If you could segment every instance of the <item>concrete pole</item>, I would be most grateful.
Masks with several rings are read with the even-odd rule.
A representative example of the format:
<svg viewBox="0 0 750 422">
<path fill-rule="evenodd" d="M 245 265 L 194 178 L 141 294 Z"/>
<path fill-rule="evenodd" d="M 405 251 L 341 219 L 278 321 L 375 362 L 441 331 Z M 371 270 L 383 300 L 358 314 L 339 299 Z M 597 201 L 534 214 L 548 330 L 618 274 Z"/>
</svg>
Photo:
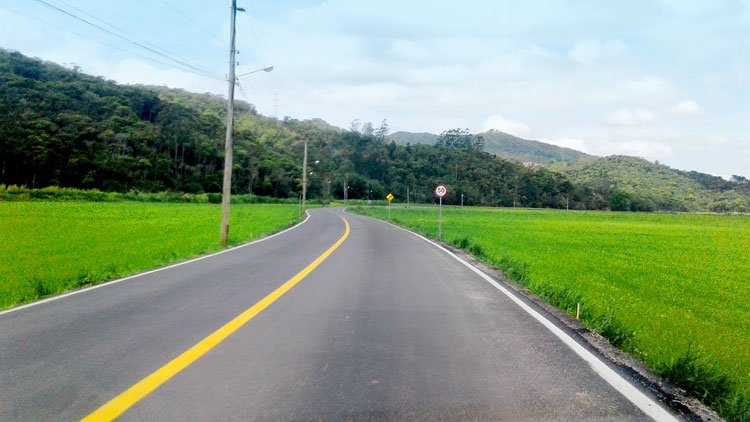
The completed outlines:
<svg viewBox="0 0 750 422">
<path fill-rule="evenodd" d="M 442 240 L 442 197 L 439 197 L 439 211 L 438 240 Z"/>
<path fill-rule="evenodd" d="M 302 203 L 301 205 L 303 212 L 306 208 L 306 201 L 307 179 L 307 168 L 308 146 L 308 140 L 305 136 L 304 143 L 303 163 L 303 167 L 302 172 L 303 172 L 302 185 Z"/>
<path fill-rule="evenodd" d="M 220 232 L 221 245 L 227 245 L 229 233 L 229 213 L 231 190 L 231 184 L 233 160 L 233 131 L 234 109 L 234 91 L 236 80 L 235 74 L 236 36 L 236 0 L 232 0 L 230 14 L 230 52 L 229 65 L 227 119 L 226 124 L 225 154 L 223 180 L 222 201 L 222 212 Z"/>
</svg>

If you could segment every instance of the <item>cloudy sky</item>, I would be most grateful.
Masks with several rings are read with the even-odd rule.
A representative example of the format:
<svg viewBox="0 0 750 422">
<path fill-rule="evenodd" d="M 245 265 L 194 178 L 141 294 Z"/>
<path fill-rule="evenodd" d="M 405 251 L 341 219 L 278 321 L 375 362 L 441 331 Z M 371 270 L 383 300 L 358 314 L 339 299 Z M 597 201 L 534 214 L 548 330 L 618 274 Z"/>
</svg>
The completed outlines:
<svg viewBox="0 0 750 422">
<path fill-rule="evenodd" d="M 240 98 L 245 97 L 266 115 L 304 119 L 318 117 L 345 128 L 353 119 L 378 123 L 385 118 L 393 130 L 440 132 L 457 126 L 477 132 L 495 128 L 518 136 L 566 146 L 597 155 L 622 154 L 635 155 L 683 169 L 693 169 L 727 177 L 733 174 L 750 175 L 750 0 L 556 1 L 465 0 L 461 1 L 239 0 L 238 5 L 248 10 L 238 16 L 239 74 L 274 65 L 273 73 L 257 73 L 241 78 Z M 157 84 L 225 95 L 229 1 L 153 0 L 0 0 L 0 47 L 70 66 L 123 83 Z M 139 46 L 77 20 L 42 3 L 46 2 L 137 42 Z M 148 50 L 142 46 L 180 60 L 182 64 Z M 184 63 L 201 68 L 186 72 Z"/>
</svg>

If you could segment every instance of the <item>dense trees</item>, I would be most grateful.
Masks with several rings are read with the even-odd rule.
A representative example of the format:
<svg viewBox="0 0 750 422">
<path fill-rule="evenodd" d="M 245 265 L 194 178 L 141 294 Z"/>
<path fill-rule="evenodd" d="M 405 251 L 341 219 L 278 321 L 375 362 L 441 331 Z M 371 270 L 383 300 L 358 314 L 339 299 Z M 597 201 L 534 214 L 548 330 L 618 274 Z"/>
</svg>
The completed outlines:
<svg viewBox="0 0 750 422">
<path fill-rule="evenodd" d="M 622 211 L 694 211 L 745 212 L 750 209 L 749 189 L 735 178 L 729 181 L 719 177 L 692 171 L 688 172 L 675 170 L 665 165 L 650 162 L 642 158 L 623 156 L 612 156 L 591 160 L 585 160 L 572 164 L 555 164 L 552 168 L 563 173 L 576 183 L 590 188 L 595 195 L 608 201 L 610 209 Z"/>
<path fill-rule="evenodd" d="M 382 129 L 387 123 L 381 123 L 381 129 L 370 131 L 371 124 L 355 122 L 349 131 L 331 135 L 331 142 L 313 142 L 310 147 L 311 161 L 318 161 L 317 168 L 310 180 L 310 192 L 325 197 L 328 192 L 328 182 L 332 184 L 330 196 L 337 198 L 343 197 L 344 183 L 349 186 L 348 197 L 352 199 L 381 199 L 390 192 L 399 200 L 428 203 L 436 201 L 431 192 L 438 183 L 446 183 L 452 192 L 443 201 L 448 204 L 459 204 L 463 193 L 466 205 L 518 206 L 563 208 L 569 203 L 571 208 L 584 208 L 596 202 L 590 200 L 591 193 L 574 185 L 562 175 L 541 168 L 533 169 L 514 161 L 501 159 L 481 150 L 481 138 L 459 129 L 443 132 L 443 141 L 435 146 L 425 145 L 400 145 L 386 140 Z M 287 119 L 285 126 L 298 134 L 307 123 Z M 316 128 L 307 128 L 310 139 L 321 139 L 326 135 Z"/>
<path fill-rule="evenodd" d="M 223 163 L 225 100 L 218 95 L 190 93 L 161 87 L 123 86 L 48 63 L 0 50 L 0 184 L 43 187 L 52 185 L 113 191 L 175 191 L 195 193 L 220 191 Z M 449 185 L 450 193 L 443 202 L 457 204 L 480 205 L 623 210 L 684 209 L 683 203 L 667 196 L 651 197 L 638 188 L 671 189 L 668 184 L 652 177 L 667 170 L 647 168 L 652 178 L 618 186 L 618 172 L 645 165 L 627 158 L 615 159 L 612 163 L 596 162 L 576 169 L 564 168 L 571 177 L 548 169 L 499 158 L 484 151 L 485 139 L 462 128 L 442 132 L 435 145 L 400 145 L 388 140 L 389 126 L 384 119 L 379 126 L 354 120 L 349 130 L 337 129 L 318 119 L 301 121 L 286 117 L 281 121 L 258 115 L 252 105 L 238 101 L 236 106 L 233 192 L 292 198 L 300 193 L 302 147 L 304 138 L 309 141 L 309 197 L 327 199 L 381 199 L 391 191 L 399 201 L 434 202 L 432 191 L 439 182 Z M 739 210 L 747 206 L 746 197 L 738 194 L 736 186 L 749 187 L 747 180 L 739 177 L 725 186 L 720 181 L 697 173 L 683 176 L 694 185 L 678 186 L 680 194 L 702 204 L 705 198 L 694 192 L 701 185 L 720 186 L 724 193 L 716 210 Z"/>
<path fill-rule="evenodd" d="M 484 138 L 480 135 L 474 135 L 470 133 L 468 129 L 452 129 L 443 132 L 437 139 L 435 145 L 443 147 L 464 149 L 476 151 L 484 151 L 485 147 L 485 143 Z"/>
</svg>

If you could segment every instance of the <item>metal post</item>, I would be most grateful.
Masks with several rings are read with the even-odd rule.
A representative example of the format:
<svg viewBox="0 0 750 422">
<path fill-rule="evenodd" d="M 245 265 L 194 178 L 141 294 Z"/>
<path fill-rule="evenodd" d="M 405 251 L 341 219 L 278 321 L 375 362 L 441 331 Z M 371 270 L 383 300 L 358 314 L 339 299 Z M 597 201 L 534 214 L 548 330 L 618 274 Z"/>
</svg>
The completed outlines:
<svg viewBox="0 0 750 422">
<path fill-rule="evenodd" d="M 439 225 L 438 230 L 439 228 L 438 235 L 438 239 L 441 240 L 442 240 L 442 197 L 440 197 L 439 200 Z"/>
<path fill-rule="evenodd" d="M 306 208 L 306 200 L 307 178 L 307 167 L 308 145 L 308 140 L 305 136 L 304 143 L 303 163 L 303 167 L 302 172 L 303 172 L 302 189 L 302 202 L 301 206 L 304 211 Z"/>
<path fill-rule="evenodd" d="M 388 201 L 388 219 L 390 222 L 391 218 L 391 201 Z"/>
<path fill-rule="evenodd" d="M 233 130 L 234 108 L 234 89 L 236 81 L 235 75 L 236 33 L 235 29 L 237 8 L 236 7 L 236 0 L 232 0 L 230 15 L 230 50 L 228 84 L 228 97 L 226 129 L 225 152 L 222 198 L 222 213 L 220 233 L 220 238 L 222 245 L 228 244 L 229 224 L 229 212 L 231 189 L 231 183 L 233 159 Z"/>
</svg>

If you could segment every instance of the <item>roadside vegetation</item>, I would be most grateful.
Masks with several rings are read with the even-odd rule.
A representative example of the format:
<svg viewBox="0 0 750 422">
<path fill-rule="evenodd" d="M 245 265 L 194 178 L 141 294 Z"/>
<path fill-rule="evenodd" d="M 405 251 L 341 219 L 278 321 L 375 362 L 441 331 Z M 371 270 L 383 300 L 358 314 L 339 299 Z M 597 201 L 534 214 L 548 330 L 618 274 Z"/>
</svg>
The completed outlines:
<svg viewBox="0 0 750 422">
<path fill-rule="evenodd" d="M 470 252 L 483 261 L 502 270 L 509 278 L 574 316 L 578 302 L 582 305 L 581 319 L 584 324 L 608 338 L 614 345 L 635 356 L 682 388 L 711 406 L 728 420 L 750 420 L 750 283 L 750 215 L 648 214 L 446 207 L 443 211 L 443 239 Z M 433 207 L 399 208 L 391 210 L 392 221 L 433 238 L 437 238 L 437 209 Z M 386 220 L 388 210 L 383 208 L 358 208 L 360 212 Z"/>
<path fill-rule="evenodd" d="M 114 202 L 0 202 L 0 309 L 32 301 L 50 295 L 151 269 L 221 249 L 219 238 L 220 206 L 213 204 Z M 269 234 L 299 221 L 297 203 L 293 205 L 273 204 L 234 205 L 231 209 L 230 244 L 237 244 Z"/>
<path fill-rule="evenodd" d="M 86 189 L 64 188 L 54 186 L 38 189 L 30 189 L 24 186 L 10 186 L 0 185 L 0 201 L 10 202 L 27 201 L 79 201 L 102 202 L 122 202 L 126 201 L 160 203 L 180 203 L 217 204 L 221 203 L 221 193 L 206 193 L 196 194 L 176 192 L 142 192 L 135 190 L 124 192 L 106 192 L 95 189 Z M 235 204 L 298 204 L 299 198 L 278 198 L 248 194 L 231 195 L 231 202 Z M 319 199 L 307 200 L 307 205 L 324 205 L 323 201 Z"/>
</svg>

